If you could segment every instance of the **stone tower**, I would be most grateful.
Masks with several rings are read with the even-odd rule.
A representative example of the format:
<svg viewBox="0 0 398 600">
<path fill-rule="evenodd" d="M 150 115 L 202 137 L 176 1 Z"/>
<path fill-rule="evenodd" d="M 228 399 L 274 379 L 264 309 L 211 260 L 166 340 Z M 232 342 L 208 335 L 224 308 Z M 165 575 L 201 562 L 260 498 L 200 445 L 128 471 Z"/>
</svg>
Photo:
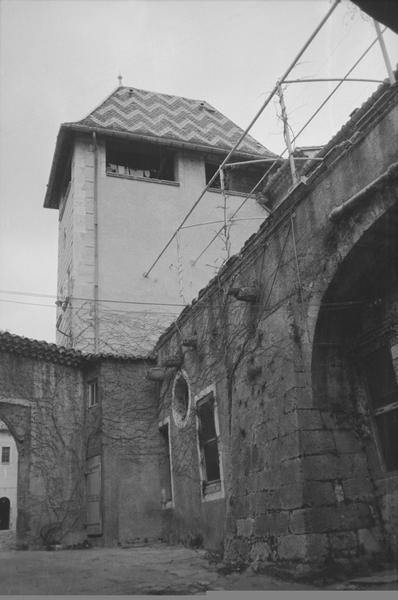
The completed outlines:
<svg viewBox="0 0 398 600">
<path fill-rule="evenodd" d="M 220 179 L 216 179 L 186 224 L 148 277 L 143 275 L 171 236 L 242 132 L 240 128 L 206 102 L 119 86 L 104 102 L 81 121 L 62 124 L 58 136 L 44 206 L 59 210 L 57 343 L 90 352 L 144 353 L 148 350 L 164 328 L 214 275 L 228 255 L 238 251 L 246 239 L 257 230 L 267 213 L 253 195 L 249 196 L 224 236 L 220 235 L 200 259 L 196 260 L 218 229 L 241 204 L 265 170 L 265 163 L 236 167 L 226 171 L 225 194 L 220 190 Z M 233 156 L 234 162 L 272 158 L 273 154 L 250 136 L 246 137 Z"/>
</svg>

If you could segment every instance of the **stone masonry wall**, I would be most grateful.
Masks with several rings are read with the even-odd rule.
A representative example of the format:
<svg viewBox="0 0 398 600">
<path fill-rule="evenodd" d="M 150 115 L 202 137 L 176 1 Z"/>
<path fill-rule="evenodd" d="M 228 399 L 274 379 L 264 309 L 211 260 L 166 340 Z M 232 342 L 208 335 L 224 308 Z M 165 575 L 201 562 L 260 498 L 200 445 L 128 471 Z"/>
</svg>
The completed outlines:
<svg viewBox="0 0 398 600">
<path fill-rule="evenodd" d="M 162 454 L 161 440 L 158 428 L 158 409 L 154 383 L 146 380 L 146 371 L 151 365 L 151 361 L 123 362 L 108 360 L 98 366 L 98 380 L 100 403 L 98 410 L 100 414 L 102 446 L 103 498 L 103 541 L 104 545 L 125 544 L 146 540 L 158 540 L 161 536 L 161 494 L 159 472 L 159 464 Z"/>
<path fill-rule="evenodd" d="M 384 492 L 367 486 L 367 456 L 356 436 L 353 423 L 338 428 L 331 404 L 324 412 L 312 378 L 311 365 L 317 350 L 315 333 L 321 304 L 339 268 L 362 239 L 394 205 L 397 199 L 396 134 L 398 129 L 397 86 L 379 98 L 357 113 L 355 140 L 344 146 L 296 188 L 246 245 L 239 256 L 233 258 L 161 339 L 158 345 L 159 363 L 181 351 L 184 359 L 180 367 L 188 374 L 193 395 L 207 385 L 214 385 L 220 409 L 220 442 L 223 452 L 225 495 L 225 555 L 228 560 L 270 562 L 289 565 L 324 565 L 351 557 L 360 560 L 389 551 L 384 533 L 396 525 L 380 515 Z M 195 518 L 204 532 L 206 516 L 197 504 L 195 511 L 176 494 L 174 510 L 187 529 L 191 519 Z M 182 455 L 180 449 L 185 432 L 172 430 L 173 468 L 177 471 L 196 443 L 193 430 L 190 440 L 191 448 Z M 345 220 L 333 221 L 328 217 L 333 209 L 364 189 L 362 202 L 349 207 Z M 164 383 L 160 398 L 162 410 L 169 411 L 170 402 Z M 181 342 L 192 335 L 197 337 L 197 349 L 187 349 Z M 383 182 L 367 191 L 366 187 L 380 176 Z M 342 401 L 348 406 L 350 397 L 348 393 Z M 326 400 L 332 404 L 332 390 Z M 333 380 L 340 385 L 340 374 Z M 341 143 L 341 135 L 333 143 Z"/>
<path fill-rule="evenodd" d="M 18 467 L 18 494 L 17 539 L 20 546 L 41 546 L 51 543 L 76 543 L 85 539 L 83 510 L 84 506 L 84 418 L 82 398 L 83 390 L 82 374 L 79 369 L 49 362 L 41 359 L 27 358 L 1 351 L 0 372 L 0 418 L 6 423 L 16 442 L 19 456 Z"/>
</svg>

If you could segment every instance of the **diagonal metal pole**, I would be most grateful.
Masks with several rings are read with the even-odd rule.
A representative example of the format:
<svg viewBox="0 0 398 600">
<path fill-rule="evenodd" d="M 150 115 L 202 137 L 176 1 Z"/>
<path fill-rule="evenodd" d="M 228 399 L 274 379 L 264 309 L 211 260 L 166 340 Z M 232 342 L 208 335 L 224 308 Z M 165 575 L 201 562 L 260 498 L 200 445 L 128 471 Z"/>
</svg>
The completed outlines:
<svg viewBox="0 0 398 600">
<path fill-rule="evenodd" d="M 345 75 L 322 102 L 321 104 L 306 122 L 295 136 L 293 137 L 292 141 L 293 143 L 319 113 L 329 100 L 333 96 L 348 77 L 376 43 L 377 43 L 378 39 L 377 37 L 364 51 L 350 68 Z M 255 191 L 268 175 L 277 160 L 282 158 L 288 149 L 286 147 L 280 155 L 275 158 L 272 165 L 264 174 L 244 199 L 240 205 L 231 216 L 231 220 L 240 210 L 249 198 L 251 194 Z M 217 231 L 213 237 L 200 254 L 192 263 L 195 265 L 219 235 L 220 231 Z M 382 31 L 383 34 L 386 29 L 386 27 Z"/>
<path fill-rule="evenodd" d="M 373 20 L 374 26 L 376 30 L 377 35 L 381 50 L 387 71 L 391 86 L 395 83 L 396 79 L 390 62 L 388 54 L 382 34 L 379 23 L 374 19 Z"/>
<path fill-rule="evenodd" d="M 266 108 L 277 91 L 279 84 L 279 79 L 273 89 L 248 126 L 235 144 L 203 190 L 171 237 L 170 238 L 158 256 L 143 276 L 147 278 L 153 269 L 170 245 L 183 225 L 184 225 L 203 197 L 208 189 L 216 178 L 220 171 L 224 166 L 241 143 Z M 335 0 L 335 2 L 313 32 L 280 79 L 282 81 L 287 77 L 303 54 L 326 22 L 337 7 L 341 0 Z"/>
<path fill-rule="evenodd" d="M 296 185 L 298 181 L 295 165 L 292 145 L 291 141 L 286 108 L 282 87 L 283 86 L 279 83 L 278 89 L 278 93 L 281 109 L 281 113 L 283 124 L 284 137 L 286 145 L 291 173 L 293 184 Z"/>
</svg>

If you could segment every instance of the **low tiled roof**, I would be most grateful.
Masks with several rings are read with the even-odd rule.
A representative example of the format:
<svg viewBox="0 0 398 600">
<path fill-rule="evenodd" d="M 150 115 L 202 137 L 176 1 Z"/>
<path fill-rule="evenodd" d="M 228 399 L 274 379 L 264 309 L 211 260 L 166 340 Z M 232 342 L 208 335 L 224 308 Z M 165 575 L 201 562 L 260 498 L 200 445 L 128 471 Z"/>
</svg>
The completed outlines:
<svg viewBox="0 0 398 600">
<path fill-rule="evenodd" d="M 72 366 L 82 366 L 87 363 L 109 359 L 119 361 L 132 361 L 151 360 L 150 356 L 139 356 L 124 354 L 115 355 L 106 353 L 90 354 L 43 341 L 36 340 L 6 332 L 0 332 L 0 351 L 7 352 L 29 358 Z"/>
<path fill-rule="evenodd" d="M 164 94 L 128 87 L 119 87 L 97 108 L 81 121 L 79 125 L 105 128 L 115 131 L 121 131 L 150 137 L 165 138 L 179 142 L 199 145 L 229 151 L 243 133 L 242 129 L 205 101 Z M 274 155 L 248 134 L 239 147 L 238 151 L 256 155 Z"/>
</svg>

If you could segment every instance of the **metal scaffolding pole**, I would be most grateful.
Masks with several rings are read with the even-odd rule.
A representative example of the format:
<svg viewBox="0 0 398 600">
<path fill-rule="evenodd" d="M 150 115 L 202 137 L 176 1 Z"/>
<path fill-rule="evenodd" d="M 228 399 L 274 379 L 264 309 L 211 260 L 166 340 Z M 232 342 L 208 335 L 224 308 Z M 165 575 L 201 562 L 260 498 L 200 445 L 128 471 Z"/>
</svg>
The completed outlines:
<svg viewBox="0 0 398 600">
<path fill-rule="evenodd" d="M 383 57 L 391 85 L 395 84 L 396 80 L 395 77 L 388 54 L 380 27 L 379 23 L 373 19 L 373 21 L 376 31 Z"/>
<path fill-rule="evenodd" d="M 278 81 L 248 126 L 244 131 L 229 153 L 211 179 L 205 187 L 180 224 L 176 229 L 157 257 L 149 268 L 143 275 L 146 279 L 152 270 L 169 247 L 172 242 L 181 228 L 186 222 L 209 188 L 216 178 L 220 171 L 229 160 L 232 155 L 255 124 L 276 93 L 280 84 Z M 286 78 L 296 65 L 298 61 L 339 4 L 341 0 L 336 0 L 333 4 L 291 63 L 282 76 L 282 80 Z"/>
<path fill-rule="evenodd" d="M 280 82 L 278 88 L 278 93 L 281 109 L 282 121 L 283 119 L 284 137 L 285 141 L 288 152 L 288 156 L 292 178 L 293 184 L 297 184 L 298 180 L 295 165 L 293 153 L 293 149 L 291 141 L 289 128 L 286 107 L 284 99 L 282 87 Z"/>
</svg>

